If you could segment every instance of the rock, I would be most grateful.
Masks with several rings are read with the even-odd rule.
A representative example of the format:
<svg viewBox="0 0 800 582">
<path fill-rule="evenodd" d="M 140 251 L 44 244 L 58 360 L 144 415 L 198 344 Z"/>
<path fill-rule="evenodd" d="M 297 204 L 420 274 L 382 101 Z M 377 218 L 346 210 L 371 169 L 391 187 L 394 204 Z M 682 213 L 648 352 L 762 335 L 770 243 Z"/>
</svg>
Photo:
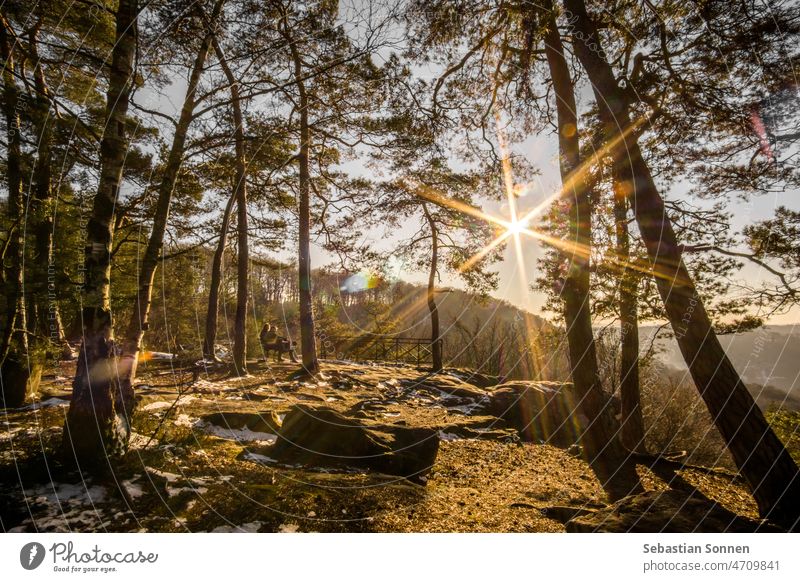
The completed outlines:
<svg viewBox="0 0 800 582">
<path fill-rule="evenodd" d="M 278 440 L 274 445 L 263 448 L 258 452 L 281 463 L 329 467 L 356 467 L 403 477 L 413 482 L 424 483 L 426 475 L 434 464 L 439 446 L 438 432 L 431 428 L 412 428 L 396 425 L 374 426 L 367 427 L 355 419 L 346 417 L 334 410 L 326 407 L 314 407 L 301 404 L 293 407 L 287 414 L 278 433 Z"/>
<path fill-rule="evenodd" d="M 465 382 L 483 389 L 489 388 L 497 385 L 501 383 L 500 377 L 487 375 L 469 369 L 448 368 L 443 371 L 444 373 L 454 376 Z"/>
<path fill-rule="evenodd" d="M 493 417 L 479 417 L 475 419 L 471 418 L 469 422 L 452 424 L 441 424 L 436 427 L 440 432 L 450 436 L 465 439 L 472 439 L 495 440 L 507 442 L 519 442 L 519 432 L 514 428 L 508 428 L 504 420 Z M 443 440 L 448 440 L 446 436 Z"/>
<path fill-rule="evenodd" d="M 571 383 L 514 381 L 497 386 L 490 394 L 488 401 L 480 404 L 479 412 L 504 419 L 508 425 L 517 429 L 524 440 L 535 442 L 542 441 L 559 446 L 568 447 L 578 442 L 588 423 L 588 419 L 579 409 L 579 399 Z"/>
<path fill-rule="evenodd" d="M 226 412 L 219 412 L 203 416 L 200 419 L 206 423 L 211 424 L 228 429 L 247 429 L 254 432 L 258 432 L 277 433 L 281 427 L 281 423 L 274 411 L 265 411 L 254 413 Z"/>
<path fill-rule="evenodd" d="M 701 532 L 705 533 L 722 532 L 748 533 L 759 532 L 776 532 L 781 531 L 770 525 L 734 514 L 722 506 L 695 493 L 676 490 L 649 492 L 624 498 L 610 506 L 587 515 L 579 516 L 567 522 L 565 527 L 568 532 L 625 532 L 654 533 L 659 532 L 676 533 Z"/>
</svg>

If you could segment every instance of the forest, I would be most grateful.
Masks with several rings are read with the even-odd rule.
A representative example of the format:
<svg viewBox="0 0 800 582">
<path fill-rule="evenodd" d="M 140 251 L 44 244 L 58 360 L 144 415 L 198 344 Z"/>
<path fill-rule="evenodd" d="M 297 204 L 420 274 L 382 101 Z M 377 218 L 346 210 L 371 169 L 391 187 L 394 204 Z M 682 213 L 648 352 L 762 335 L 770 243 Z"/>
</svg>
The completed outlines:
<svg viewBox="0 0 800 582">
<path fill-rule="evenodd" d="M 794 1 L 655 0 L 8 0 L 0 5 L 2 75 L 0 339 L 0 530 L 23 531 L 794 531 L 800 528 L 800 400 L 791 394 L 799 368 L 781 389 L 745 381 L 749 360 L 758 360 L 768 325 L 796 321 L 800 302 L 800 88 L 800 10 Z M 755 334 L 757 346 L 732 358 L 730 345 L 743 334 Z M 664 365 L 662 341 L 672 342 L 681 368 Z M 511 299 L 516 280 L 536 310 Z"/>
</svg>

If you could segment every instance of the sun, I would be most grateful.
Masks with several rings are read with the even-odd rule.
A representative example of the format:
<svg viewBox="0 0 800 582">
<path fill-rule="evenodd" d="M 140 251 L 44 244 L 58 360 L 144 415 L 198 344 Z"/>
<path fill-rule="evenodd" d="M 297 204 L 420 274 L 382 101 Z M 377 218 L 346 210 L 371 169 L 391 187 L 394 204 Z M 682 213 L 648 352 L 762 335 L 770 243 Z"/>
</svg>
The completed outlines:
<svg viewBox="0 0 800 582">
<path fill-rule="evenodd" d="M 510 222 L 509 222 L 506 228 L 508 234 L 513 235 L 518 235 L 524 232 L 527 228 L 527 221 L 523 220 L 518 220 L 514 219 Z"/>
</svg>

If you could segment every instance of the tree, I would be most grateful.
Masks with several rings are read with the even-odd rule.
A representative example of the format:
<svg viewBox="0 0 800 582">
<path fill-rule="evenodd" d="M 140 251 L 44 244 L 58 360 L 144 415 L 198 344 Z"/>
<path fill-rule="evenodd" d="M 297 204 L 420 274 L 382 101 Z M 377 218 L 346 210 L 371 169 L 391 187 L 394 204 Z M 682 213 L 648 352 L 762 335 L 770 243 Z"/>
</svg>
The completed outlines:
<svg viewBox="0 0 800 582">
<path fill-rule="evenodd" d="M 209 285 L 209 294 L 202 351 L 204 359 L 210 361 L 218 361 L 215 349 L 218 322 L 219 306 L 219 296 L 223 270 L 223 262 L 233 204 L 236 200 L 236 192 L 234 188 L 234 193 L 230 195 L 226 204 L 220 221 L 218 239 L 213 255 L 211 269 L 211 277 Z"/>
<path fill-rule="evenodd" d="M 605 56 L 595 22 L 588 15 L 583 0 L 565 0 L 564 5 L 572 14 L 574 50 L 592 85 L 609 148 L 612 153 L 621 184 L 631 201 L 639 230 L 648 252 L 657 286 L 680 347 L 695 382 L 741 472 L 749 482 L 762 516 L 791 527 L 800 519 L 800 479 L 796 465 L 767 423 L 721 346 L 686 266 L 674 231 L 666 213 L 662 199 L 639 147 L 636 127 L 631 118 L 629 101 L 620 87 Z"/>
<path fill-rule="evenodd" d="M 298 258 L 300 309 L 301 357 L 304 372 L 310 375 L 315 375 L 320 371 L 317 356 L 311 284 L 311 262 L 310 239 L 311 220 L 310 201 L 311 191 L 310 162 L 311 134 L 309 120 L 309 102 L 306 85 L 303 61 L 289 25 L 287 13 L 284 11 L 279 27 L 290 53 L 293 69 L 293 81 L 297 89 L 299 120 L 299 150 L 297 158 L 299 172 L 298 193 L 299 232 L 298 249 Z"/>
<path fill-rule="evenodd" d="M 136 51 L 138 6 L 136 0 L 120 0 L 116 15 L 116 32 L 108 83 L 104 131 L 100 147 L 100 177 L 87 230 L 82 321 L 84 332 L 64 433 L 63 452 L 66 459 L 84 465 L 101 465 L 107 457 L 122 454 L 126 450 L 130 432 L 129 415 L 133 405 L 131 392 L 122 393 L 116 384 L 114 365 L 115 349 L 112 338 L 112 324 L 109 300 L 110 269 L 115 205 L 118 198 L 126 150 L 126 116 L 131 92 L 134 82 L 134 56 Z"/>
<path fill-rule="evenodd" d="M 618 429 L 610 409 L 608 396 L 604 393 L 598 370 L 590 307 L 590 274 L 589 263 L 592 245 L 592 225 L 591 182 L 580 153 L 577 107 L 575 102 L 574 87 L 565 57 L 552 3 L 548 0 L 543 7 L 542 15 L 546 29 L 544 35 L 544 47 L 555 95 L 562 184 L 562 195 L 566 201 L 569 232 L 567 251 L 569 262 L 562 292 L 573 382 L 581 398 L 581 404 L 593 422 L 589 431 L 589 438 L 584 440 L 590 462 L 602 465 L 607 463 L 608 488 L 613 496 L 622 496 L 641 490 L 634 468 L 629 466 L 627 471 L 619 471 L 627 465 L 627 453 L 619 438 Z M 618 471 L 624 475 L 630 484 L 616 485 Z"/>
<path fill-rule="evenodd" d="M 133 382 L 145 332 L 149 327 L 149 323 L 154 277 L 161 257 L 173 195 L 184 156 L 187 137 L 197 99 L 198 88 L 216 25 L 224 0 L 216 0 L 209 21 L 201 21 L 202 25 L 207 26 L 207 30 L 199 45 L 191 68 L 185 97 L 175 129 L 170 149 L 165 161 L 157 191 L 156 207 L 151 232 L 139 267 L 138 284 L 134 306 L 122 344 L 122 352 L 118 366 L 119 388 L 123 393 L 133 393 Z"/>
<path fill-rule="evenodd" d="M 32 388 L 27 374 L 23 372 L 27 358 L 28 346 L 25 299 L 23 292 L 24 237 L 23 216 L 24 201 L 22 187 L 22 163 L 20 113 L 21 106 L 19 90 L 17 84 L 13 45 L 14 35 L 7 17 L 0 12 L 0 56 L 3 60 L 3 107 L 8 139 L 6 150 L 6 169 L 8 193 L 7 220 L 9 227 L 2 254 L 4 291 L 6 304 L 3 316 L 3 331 L 0 340 L 0 372 L 3 380 L 2 393 L 5 406 L 19 405 L 28 395 Z"/>
<path fill-rule="evenodd" d="M 232 372 L 238 375 L 247 375 L 246 363 L 247 347 L 246 322 L 247 314 L 249 257 L 248 236 L 247 191 L 247 163 L 245 149 L 245 139 L 244 118 L 242 112 L 242 100 L 237 79 L 229 66 L 218 40 L 214 36 L 213 44 L 216 55 L 230 88 L 233 114 L 233 131 L 235 147 L 235 160 L 234 195 L 237 207 L 237 241 L 238 245 L 237 268 L 237 300 L 235 322 Z"/>
<path fill-rule="evenodd" d="M 447 270 L 460 276 L 472 290 L 485 294 L 497 285 L 496 273 L 486 271 L 486 266 L 500 257 L 497 251 L 473 260 L 492 239 L 494 230 L 484 221 L 463 211 L 463 207 L 472 207 L 474 215 L 479 213 L 474 201 L 476 192 L 483 183 L 481 174 L 454 172 L 443 159 L 434 158 L 408 166 L 402 161 L 395 170 L 402 176 L 386 186 L 386 194 L 377 202 L 381 210 L 378 220 L 388 227 L 387 235 L 398 230 L 401 221 L 417 219 L 419 226 L 412 235 L 400 241 L 397 247 L 399 259 L 419 269 L 426 269 L 428 273 L 426 301 L 430 315 L 431 335 L 432 371 L 439 372 L 443 369 L 442 334 L 436 300 L 436 285 L 442 270 Z"/>
</svg>

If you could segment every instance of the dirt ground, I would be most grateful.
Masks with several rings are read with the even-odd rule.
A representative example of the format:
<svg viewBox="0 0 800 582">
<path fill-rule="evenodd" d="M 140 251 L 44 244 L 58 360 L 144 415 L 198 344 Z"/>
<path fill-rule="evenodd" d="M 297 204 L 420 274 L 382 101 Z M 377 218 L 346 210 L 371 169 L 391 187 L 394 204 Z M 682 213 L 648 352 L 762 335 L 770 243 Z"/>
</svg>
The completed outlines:
<svg viewBox="0 0 800 582">
<path fill-rule="evenodd" d="M 521 441 L 497 419 L 472 415 L 467 394 L 482 390 L 463 381 L 458 371 L 431 377 L 413 367 L 324 362 L 323 378 L 310 382 L 289 379 L 296 364 L 261 363 L 250 366 L 251 376 L 231 379 L 222 372 L 203 374 L 194 382 L 191 373 L 162 363 L 143 366 L 137 391 L 139 397 L 130 451 L 102 475 L 88 476 L 62 468 L 58 453 L 69 398 L 72 368 L 68 363 L 44 380 L 39 401 L 24 408 L 0 411 L 0 524 L 3 531 L 152 532 L 210 531 L 323 532 L 564 532 L 565 513 L 608 505 L 608 499 L 590 467 L 572 450 Z M 251 413 L 280 420 L 293 404 L 322 404 L 365 422 L 438 428 L 441 439 L 438 457 L 424 487 L 397 477 L 364 471 L 278 465 L 258 452 L 277 438 L 266 428 L 255 430 L 207 421 L 215 413 Z M 721 469 L 687 469 L 676 472 L 682 481 L 736 514 L 757 519 L 756 503 L 736 475 Z M 638 469 L 646 490 L 664 490 L 670 484 L 642 465 Z"/>
</svg>

